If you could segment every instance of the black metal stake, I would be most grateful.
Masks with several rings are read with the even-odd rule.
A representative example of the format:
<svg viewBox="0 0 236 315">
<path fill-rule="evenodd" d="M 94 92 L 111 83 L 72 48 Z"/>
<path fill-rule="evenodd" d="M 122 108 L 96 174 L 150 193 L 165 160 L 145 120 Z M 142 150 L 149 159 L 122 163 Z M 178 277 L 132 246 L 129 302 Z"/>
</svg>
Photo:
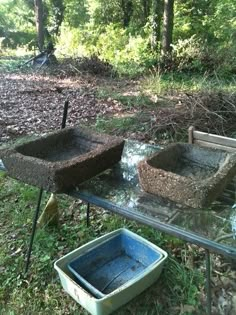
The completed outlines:
<svg viewBox="0 0 236 315">
<path fill-rule="evenodd" d="M 210 253 L 208 249 L 205 249 L 206 268 L 206 285 L 207 303 L 207 314 L 210 315 L 211 315 L 211 304 L 212 300 L 211 291 L 211 268 Z"/>
<path fill-rule="evenodd" d="M 88 201 L 87 205 L 87 209 L 86 213 L 87 215 L 86 217 L 87 227 L 91 226 L 90 225 L 90 204 Z"/>
<path fill-rule="evenodd" d="M 36 210 L 35 210 L 33 222 L 32 229 L 31 237 L 29 247 L 27 254 L 27 258 L 26 262 L 25 273 L 29 272 L 28 271 L 30 260 L 30 259 L 32 248 L 33 243 L 36 229 L 37 222 L 40 208 L 41 201 L 43 192 L 43 188 L 40 188 Z"/>
<path fill-rule="evenodd" d="M 34 215 L 32 229 L 29 247 L 27 254 L 26 265 L 25 269 L 25 273 L 27 273 L 28 272 L 31 254 L 34 238 L 39 214 L 42 196 L 43 192 L 43 188 L 41 186 L 39 193 L 38 201 L 36 209 Z M 63 129 L 65 128 L 68 110 L 69 103 L 68 99 L 67 99 L 64 104 L 63 115 L 62 123 L 61 125 L 61 129 Z"/>
<path fill-rule="evenodd" d="M 63 115 L 62 123 L 61 125 L 61 129 L 64 129 L 66 125 L 66 122 L 68 110 L 69 103 L 68 99 L 67 99 L 64 104 Z"/>
</svg>

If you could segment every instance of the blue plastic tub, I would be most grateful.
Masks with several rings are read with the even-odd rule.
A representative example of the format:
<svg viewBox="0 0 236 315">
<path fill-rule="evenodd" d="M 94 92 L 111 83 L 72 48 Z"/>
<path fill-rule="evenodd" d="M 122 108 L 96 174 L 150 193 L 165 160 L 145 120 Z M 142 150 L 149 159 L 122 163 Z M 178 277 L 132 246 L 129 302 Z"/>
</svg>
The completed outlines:
<svg viewBox="0 0 236 315">
<path fill-rule="evenodd" d="M 54 265 L 60 277 L 62 285 L 66 292 L 76 301 L 89 312 L 94 315 L 107 315 L 126 303 L 146 289 L 158 279 L 160 275 L 165 261 L 167 257 L 167 253 L 159 247 L 140 236 L 126 229 L 119 229 L 102 236 L 78 248 L 56 261 Z"/>
<path fill-rule="evenodd" d="M 129 281 L 135 278 L 145 270 L 149 266 L 155 262 L 157 262 L 161 259 L 163 255 L 153 247 L 148 245 L 133 235 L 125 232 L 125 230 L 121 230 L 120 233 L 86 252 L 81 255 L 68 264 L 68 267 L 78 280 L 82 284 L 92 293 L 97 297 L 104 297 L 104 295 L 109 294 Z"/>
</svg>

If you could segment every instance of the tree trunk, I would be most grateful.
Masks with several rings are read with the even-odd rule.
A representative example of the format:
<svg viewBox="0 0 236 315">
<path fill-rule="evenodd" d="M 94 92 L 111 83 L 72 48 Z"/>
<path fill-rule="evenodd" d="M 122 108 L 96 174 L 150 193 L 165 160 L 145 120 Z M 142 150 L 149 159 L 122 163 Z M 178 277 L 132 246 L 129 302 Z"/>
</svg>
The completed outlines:
<svg viewBox="0 0 236 315">
<path fill-rule="evenodd" d="M 133 11 L 133 5 L 132 0 L 121 0 L 121 5 L 123 13 L 123 25 L 125 28 L 129 26 L 130 21 Z"/>
<path fill-rule="evenodd" d="M 44 33 L 43 16 L 43 1 L 41 0 L 34 0 L 35 12 L 36 24 L 36 28 L 38 40 L 38 46 L 40 51 L 44 50 L 43 49 L 44 43 Z"/>
<path fill-rule="evenodd" d="M 51 0 L 51 1 L 53 8 L 54 14 L 55 26 L 52 31 L 52 33 L 56 35 L 56 36 L 60 34 L 59 33 L 60 27 L 63 21 L 64 17 L 64 13 L 65 9 L 64 0 Z"/>
<path fill-rule="evenodd" d="M 172 49 L 171 45 L 172 43 L 173 28 L 174 14 L 174 0 L 164 0 L 164 8 L 163 25 L 162 44 L 162 54 L 168 58 L 170 57 Z"/>
<path fill-rule="evenodd" d="M 152 5 L 152 35 L 151 46 L 153 51 L 157 51 L 158 47 L 158 42 L 159 44 L 161 39 L 160 36 L 160 31 L 162 14 L 163 8 L 162 4 L 160 0 L 153 0 Z"/>
<path fill-rule="evenodd" d="M 141 3 L 142 3 L 143 11 L 144 17 L 143 15 L 144 23 L 145 25 L 150 14 L 150 4 L 149 0 L 142 0 Z"/>
</svg>

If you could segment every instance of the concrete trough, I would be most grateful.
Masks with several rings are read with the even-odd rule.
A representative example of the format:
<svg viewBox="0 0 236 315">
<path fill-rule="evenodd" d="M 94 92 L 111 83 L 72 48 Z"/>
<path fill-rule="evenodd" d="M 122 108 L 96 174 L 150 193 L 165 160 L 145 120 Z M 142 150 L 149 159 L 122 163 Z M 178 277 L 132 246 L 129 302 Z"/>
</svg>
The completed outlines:
<svg viewBox="0 0 236 315">
<path fill-rule="evenodd" d="M 222 150 L 197 146 L 197 145 L 178 143 L 170 145 L 163 150 L 156 153 L 150 157 L 140 162 L 138 166 L 139 181 L 144 191 L 166 198 L 176 202 L 196 208 L 201 208 L 207 206 L 219 196 L 230 181 L 236 175 L 236 153 L 229 153 Z"/>
<path fill-rule="evenodd" d="M 38 139 L 21 145 L 16 145 L 8 149 L 1 152 L 1 157 L 9 175 L 26 183 L 44 188 L 45 190 L 53 192 L 65 192 L 75 187 L 84 181 L 111 167 L 121 159 L 124 142 L 122 138 L 115 137 L 103 134 L 99 134 L 84 128 L 78 127 L 68 128 L 49 134 Z"/>
</svg>

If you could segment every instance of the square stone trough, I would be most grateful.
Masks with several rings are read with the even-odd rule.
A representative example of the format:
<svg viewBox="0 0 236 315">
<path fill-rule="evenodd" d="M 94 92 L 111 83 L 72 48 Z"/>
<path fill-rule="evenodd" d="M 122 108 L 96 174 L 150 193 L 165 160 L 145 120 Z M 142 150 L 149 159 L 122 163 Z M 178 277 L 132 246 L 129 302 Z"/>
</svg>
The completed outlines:
<svg viewBox="0 0 236 315">
<path fill-rule="evenodd" d="M 124 142 L 122 138 L 96 133 L 87 129 L 78 127 L 68 128 L 47 135 L 21 145 L 16 145 L 2 152 L 1 157 L 9 175 L 26 183 L 44 188 L 45 190 L 53 192 L 65 192 L 75 187 L 79 184 L 86 180 L 111 167 L 121 159 Z"/>
<path fill-rule="evenodd" d="M 190 206 L 195 208 L 199 208 L 207 206 L 221 194 L 225 187 L 236 174 L 236 153 L 230 153 L 218 149 L 202 147 L 191 144 L 178 143 L 171 145 L 140 162 L 138 166 L 139 181 L 144 191 L 169 199 L 178 203 Z"/>
</svg>

